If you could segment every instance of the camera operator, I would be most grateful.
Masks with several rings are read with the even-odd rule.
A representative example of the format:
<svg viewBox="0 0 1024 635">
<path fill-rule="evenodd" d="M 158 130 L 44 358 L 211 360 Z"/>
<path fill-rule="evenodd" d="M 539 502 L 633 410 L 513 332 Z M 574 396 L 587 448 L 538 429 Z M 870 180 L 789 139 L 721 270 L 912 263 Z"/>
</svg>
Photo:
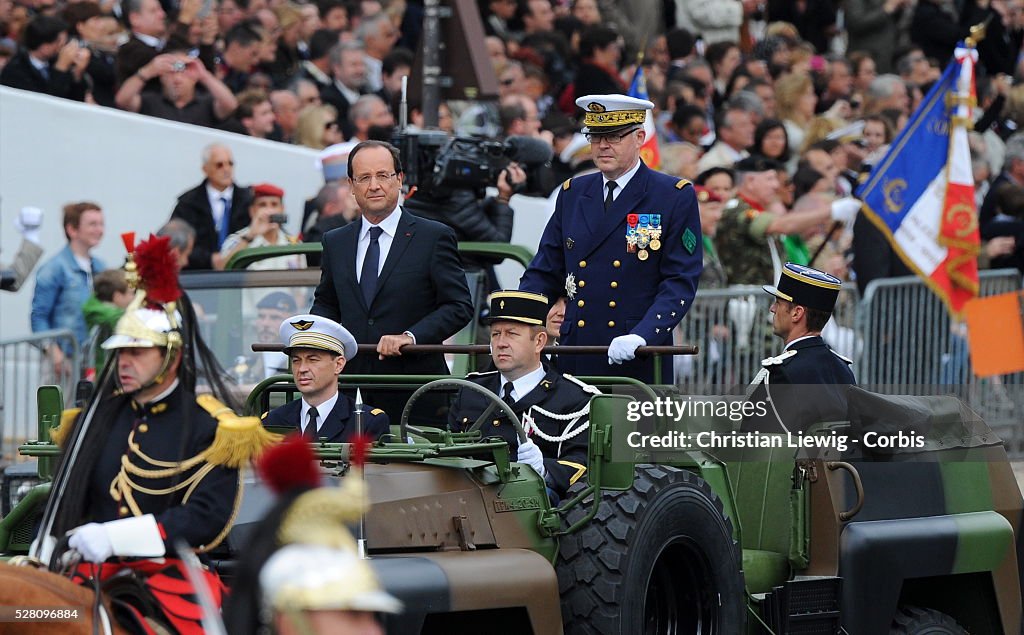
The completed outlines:
<svg viewBox="0 0 1024 635">
<path fill-rule="evenodd" d="M 519 164 L 512 162 L 498 174 L 497 184 L 498 196 L 483 198 L 483 192 L 461 188 L 452 190 L 447 195 L 435 196 L 424 190 L 413 191 L 406 199 L 405 207 L 418 216 L 444 223 L 454 230 L 458 241 L 495 242 L 510 242 L 512 233 L 514 212 L 509 204 L 510 197 L 521 190 L 526 182 L 526 172 Z M 487 292 L 499 288 L 493 266 L 498 260 L 479 258 L 463 258 L 466 271 L 485 270 L 488 280 Z"/>
<path fill-rule="evenodd" d="M 220 251 L 213 256 L 213 264 L 215 269 L 221 270 L 234 254 L 244 248 L 294 244 L 297 240 L 286 233 L 283 226 L 287 221 L 287 217 L 283 212 L 283 190 L 271 184 L 262 183 L 253 186 L 253 196 L 249 211 L 251 220 L 250 225 L 230 235 L 225 239 Z M 249 266 L 250 269 L 272 270 L 306 268 L 304 255 L 288 255 L 261 260 Z"/>
</svg>

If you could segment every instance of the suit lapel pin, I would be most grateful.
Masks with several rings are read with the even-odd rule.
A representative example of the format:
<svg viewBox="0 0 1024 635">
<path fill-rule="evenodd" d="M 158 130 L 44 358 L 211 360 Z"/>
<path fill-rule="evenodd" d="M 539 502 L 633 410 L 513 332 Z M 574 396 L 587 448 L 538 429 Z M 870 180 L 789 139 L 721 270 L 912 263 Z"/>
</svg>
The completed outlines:
<svg viewBox="0 0 1024 635">
<path fill-rule="evenodd" d="M 574 246 L 574 241 L 571 237 L 566 239 L 566 246 L 567 250 L 572 250 Z"/>
</svg>

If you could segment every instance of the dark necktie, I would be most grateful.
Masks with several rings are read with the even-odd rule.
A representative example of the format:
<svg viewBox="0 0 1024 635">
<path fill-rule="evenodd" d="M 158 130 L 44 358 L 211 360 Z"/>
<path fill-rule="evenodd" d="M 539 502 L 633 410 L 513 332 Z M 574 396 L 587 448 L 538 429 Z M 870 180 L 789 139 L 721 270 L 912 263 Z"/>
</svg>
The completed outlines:
<svg viewBox="0 0 1024 635">
<path fill-rule="evenodd" d="M 308 412 L 308 422 L 303 434 L 304 437 L 310 439 L 317 439 L 317 424 L 318 412 L 315 407 L 311 407 Z"/>
<path fill-rule="evenodd" d="M 607 190 L 607 194 L 605 198 L 604 205 L 605 212 L 609 210 L 614 200 L 613 194 L 615 190 L 618 186 L 616 182 L 610 180 L 606 185 Z"/>
<path fill-rule="evenodd" d="M 360 279 L 360 285 L 367 308 L 371 305 L 377 289 L 379 260 L 380 260 L 380 253 L 379 238 L 383 230 L 379 227 L 371 227 L 369 231 L 370 237 L 370 242 L 364 258 Z"/>
<path fill-rule="evenodd" d="M 506 382 L 503 388 L 503 392 L 502 397 L 503 401 L 511 407 L 513 407 L 516 402 L 516 400 L 512 398 L 513 382 Z"/>
<path fill-rule="evenodd" d="M 221 246 L 228 235 L 229 220 L 231 209 L 230 199 L 223 196 L 219 199 L 222 206 L 222 212 L 218 229 L 218 250 Z"/>
</svg>

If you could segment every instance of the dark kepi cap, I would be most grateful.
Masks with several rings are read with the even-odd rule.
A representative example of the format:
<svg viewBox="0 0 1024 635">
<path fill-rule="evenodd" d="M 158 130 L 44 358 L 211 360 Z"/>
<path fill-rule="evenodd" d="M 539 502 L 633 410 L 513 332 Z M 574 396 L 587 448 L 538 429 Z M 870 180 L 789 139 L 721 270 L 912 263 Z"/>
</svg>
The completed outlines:
<svg viewBox="0 0 1024 635">
<path fill-rule="evenodd" d="M 513 321 L 535 326 L 544 326 L 549 308 L 549 303 L 547 297 L 543 295 L 529 292 L 513 290 L 503 290 L 492 293 L 488 299 L 490 310 L 487 320 L 489 324 L 498 321 Z"/>
<path fill-rule="evenodd" d="M 754 155 L 745 158 L 735 163 L 734 167 L 737 172 L 743 172 L 756 173 L 770 171 L 778 171 L 784 169 L 783 164 L 770 158 Z"/>
<path fill-rule="evenodd" d="M 778 298 L 809 308 L 831 313 L 834 309 L 841 287 L 841 280 L 825 272 L 805 266 L 792 263 L 786 263 L 777 286 L 763 285 L 763 289 L 768 293 Z"/>
</svg>

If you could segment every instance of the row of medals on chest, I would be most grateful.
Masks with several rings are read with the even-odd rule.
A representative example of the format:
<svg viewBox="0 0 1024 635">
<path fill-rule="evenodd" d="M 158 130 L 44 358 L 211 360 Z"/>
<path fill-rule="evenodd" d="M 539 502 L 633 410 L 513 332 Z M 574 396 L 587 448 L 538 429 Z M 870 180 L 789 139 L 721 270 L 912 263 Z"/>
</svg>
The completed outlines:
<svg viewBox="0 0 1024 635">
<path fill-rule="evenodd" d="M 640 214 L 635 213 L 627 215 L 626 234 L 626 253 L 636 253 L 639 260 L 646 261 L 650 256 L 648 248 L 652 251 L 659 251 L 662 245 L 661 238 L 662 233 L 661 220 L 661 214 Z"/>
</svg>

